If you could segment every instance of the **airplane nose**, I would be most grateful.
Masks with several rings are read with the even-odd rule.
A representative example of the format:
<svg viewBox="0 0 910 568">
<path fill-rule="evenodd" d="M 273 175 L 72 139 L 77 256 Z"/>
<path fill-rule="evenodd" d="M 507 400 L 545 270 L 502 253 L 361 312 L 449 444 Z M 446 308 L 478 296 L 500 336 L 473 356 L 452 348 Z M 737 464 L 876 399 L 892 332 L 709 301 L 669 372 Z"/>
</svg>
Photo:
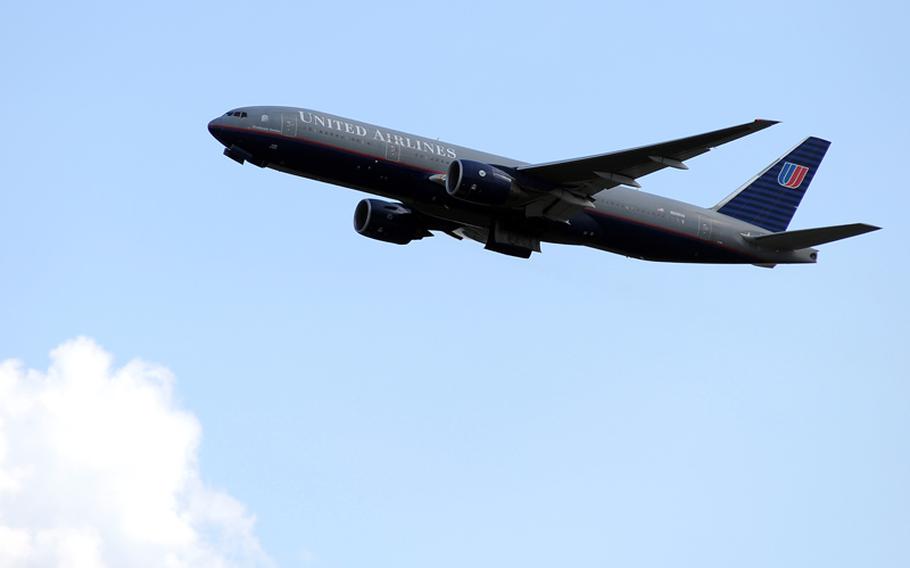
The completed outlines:
<svg viewBox="0 0 910 568">
<path fill-rule="evenodd" d="M 215 139 L 224 144 L 224 139 L 225 134 L 224 123 L 223 117 L 217 117 L 209 122 L 207 127 L 209 132 Z"/>
<path fill-rule="evenodd" d="M 208 124 L 208 131 L 214 136 L 221 130 L 220 123 L 220 117 L 211 120 Z"/>
</svg>

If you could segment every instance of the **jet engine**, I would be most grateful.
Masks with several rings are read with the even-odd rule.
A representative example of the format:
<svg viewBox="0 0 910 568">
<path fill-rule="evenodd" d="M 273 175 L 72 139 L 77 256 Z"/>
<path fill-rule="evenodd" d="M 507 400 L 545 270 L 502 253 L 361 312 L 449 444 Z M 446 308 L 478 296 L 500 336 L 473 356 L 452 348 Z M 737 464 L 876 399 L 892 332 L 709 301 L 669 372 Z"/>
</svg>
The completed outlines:
<svg viewBox="0 0 910 568">
<path fill-rule="evenodd" d="M 400 204 L 374 199 L 363 199 L 357 204 L 354 215 L 354 227 L 356 232 L 364 236 L 386 242 L 403 245 L 433 234 L 422 226 L 414 213 Z"/>
<path fill-rule="evenodd" d="M 458 199 L 484 205 L 503 205 L 511 198 L 521 194 L 512 177 L 494 166 L 476 161 L 458 159 L 450 163 L 446 178 L 446 190 L 449 195 Z"/>
</svg>

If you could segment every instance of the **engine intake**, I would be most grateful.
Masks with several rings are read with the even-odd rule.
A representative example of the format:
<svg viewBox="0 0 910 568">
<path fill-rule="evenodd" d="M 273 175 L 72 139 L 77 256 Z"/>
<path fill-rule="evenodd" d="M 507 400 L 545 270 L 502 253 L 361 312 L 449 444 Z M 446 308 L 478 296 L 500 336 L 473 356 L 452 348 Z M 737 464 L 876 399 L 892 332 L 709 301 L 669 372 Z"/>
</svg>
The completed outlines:
<svg viewBox="0 0 910 568">
<path fill-rule="evenodd" d="M 363 199 L 356 205 L 354 216 L 354 228 L 356 232 L 364 236 L 386 242 L 403 245 L 415 240 L 432 235 L 426 228 L 422 226 L 414 213 L 400 204 L 374 199 Z"/>
<path fill-rule="evenodd" d="M 446 178 L 446 190 L 449 195 L 458 199 L 484 205 L 502 205 L 517 193 L 512 177 L 494 166 L 476 161 L 458 159 L 450 163 Z"/>
</svg>

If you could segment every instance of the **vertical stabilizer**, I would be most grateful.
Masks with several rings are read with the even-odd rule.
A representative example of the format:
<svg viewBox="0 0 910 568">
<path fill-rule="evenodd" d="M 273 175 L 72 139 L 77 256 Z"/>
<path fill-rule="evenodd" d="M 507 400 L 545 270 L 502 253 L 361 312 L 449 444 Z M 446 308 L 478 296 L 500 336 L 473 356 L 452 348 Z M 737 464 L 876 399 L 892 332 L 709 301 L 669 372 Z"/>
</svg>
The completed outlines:
<svg viewBox="0 0 910 568">
<path fill-rule="evenodd" d="M 831 142 L 819 138 L 809 137 L 785 155 L 751 179 L 742 187 L 715 206 L 714 210 L 724 214 L 775 232 L 785 231 L 810 184 Z"/>
</svg>

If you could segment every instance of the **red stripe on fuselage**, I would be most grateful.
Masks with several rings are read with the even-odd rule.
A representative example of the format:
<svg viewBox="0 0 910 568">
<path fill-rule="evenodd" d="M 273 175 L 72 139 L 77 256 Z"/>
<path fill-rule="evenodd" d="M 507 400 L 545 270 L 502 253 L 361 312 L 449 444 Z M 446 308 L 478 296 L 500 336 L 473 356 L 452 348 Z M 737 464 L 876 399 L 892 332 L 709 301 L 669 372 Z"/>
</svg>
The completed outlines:
<svg viewBox="0 0 910 568">
<path fill-rule="evenodd" d="M 443 171 L 435 170 L 412 164 L 389 160 L 383 157 L 355 150 L 345 147 L 331 144 L 307 138 L 286 135 L 282 133 L 269 130 L 263 130 L 252 128 L 247 128 L 228 126 L 219 126 L 218 128 L 249 134 L 254 134 L 281 139 L 290 140 L 305 144 L 310 144 L 344 152 L 350 154 L 368 158 L 396 165 L 404 166 L 433 174 L 440 174 L 444 173 Z M 408 148 L 405 146 L 398 146 L 401 148 Z"/>
</svg>

